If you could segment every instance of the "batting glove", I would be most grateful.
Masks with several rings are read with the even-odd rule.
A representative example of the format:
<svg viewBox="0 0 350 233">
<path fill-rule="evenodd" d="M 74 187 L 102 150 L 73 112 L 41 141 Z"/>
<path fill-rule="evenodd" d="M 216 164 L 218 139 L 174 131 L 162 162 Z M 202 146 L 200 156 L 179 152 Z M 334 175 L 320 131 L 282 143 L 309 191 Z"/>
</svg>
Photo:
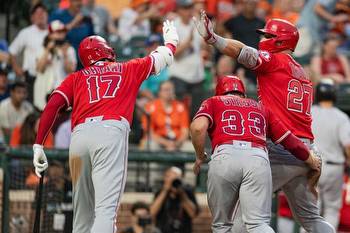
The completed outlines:
<svg viewBox="0 0 350 233">
<path fill-rule="evenodd" d="M 197 29 L 199 33 L 208 44 L 214 44 L 217 40 L 215 37 L 214 29 L 213 25 L 211 21 L 207 16 L 204 10 L 202 10 L 200 15 L 200 19 L 199 20 L 195 17 L 193 17 L 193 20 Z"/>
<path fill-rule="evenodd" d="M 47 169 L 48 167 L 48 163 L 47 158 L 44 152 L 43 147 L 43 146 L 38 144 L 34 144 L 33 147 L 34 156 L 33 159 L 33 163 L 35 168 L 35 172 L 38 177 L 41 177 L 41 173 Z"/>
<path fill-rule="evenodd" d="M 169 43 L 177 47 L 177 46 L 179 42 L 179 37 L 175 26 L 173 21 L 166 20 L 163 24 L 163 33 L 164 43 L 167 44 Z"/>
</svg>

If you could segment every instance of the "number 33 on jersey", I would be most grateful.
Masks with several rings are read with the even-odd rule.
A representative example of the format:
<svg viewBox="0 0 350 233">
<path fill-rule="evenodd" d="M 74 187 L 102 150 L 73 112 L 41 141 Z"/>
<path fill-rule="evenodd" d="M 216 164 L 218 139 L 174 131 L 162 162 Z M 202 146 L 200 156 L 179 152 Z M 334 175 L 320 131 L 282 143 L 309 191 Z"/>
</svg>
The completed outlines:
<svg viewBox="0 0 350 233">
<path fill-rule="evenodd" d="M 195 118 L 202 116 L 207 117 L 209 120 L 210 124 L 208 132 L 212 143 L 212 149 L 219 145 L 234 140 L 239 140 L 257 143 L 262 146 L 266 146 L 266 136 L 270 137 L 276 144 L 283 140 L 290 133 L 279 120 L 276 116 L 266 109 L 260 104 L 254 100 L 233 95 L 225 95 L 223 96 L 215 96 L 208 99 L 203 102 L 198 112 L 196 113 Z"/>
</svg>

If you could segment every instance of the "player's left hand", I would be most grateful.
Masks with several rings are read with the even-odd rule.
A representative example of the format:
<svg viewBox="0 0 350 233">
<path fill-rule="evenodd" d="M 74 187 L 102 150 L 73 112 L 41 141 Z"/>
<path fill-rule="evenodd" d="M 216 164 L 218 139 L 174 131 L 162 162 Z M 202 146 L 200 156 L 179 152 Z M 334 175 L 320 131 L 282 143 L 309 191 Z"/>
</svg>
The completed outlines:
<svg viewBox="0 0 350 233">
<path fill-rule="evenodd" d="M 169 43 L 177 47 L 177 46 L 179 42 L 179 37 L 175 26 L 173 21 L 166 20 L 163 24 L 163 32 L 164 44 L 168 44 Z"/>
<path fill-rule="evenodd" d="M 201 166 L 206 160 L 207 159 L 203 159 L 196 158 L 196 160 L 193 166 L 193 171 L 195 175 L 198 175 L 200 171 Z M 207 156 L 206 152 L 205 154 L 204 152 L 205 158 L 207 157 Z"/>
<path fill-rule="evenodd" d="M 308 178 L 308 182 L 309 188 L 311 192 L 316 198 L 317 200 L 318 196 L 318 193 L 317 188 L 319 179 L 321 174 L 321 170 L 310 170 L 308 174 L 307 173 Z"/>
<path fill-rule="evenodd" d="M 35 172 L 38 177 L 41 177 L 41 173 L 47 169 L 48 167 L 48 162 L 45 154 L 43 148 L 43 146 L 38 144 L 34 144 L 33 147 L 34 156 L 33 159 L 33 163 L 35 168 Z"/>
<path fill-rule="evenodd" d="M 195 17 L 193 17 L 193 20 L 197 29 L 199 33 L 208 44 L 214 44 L 216 41 L 213 24 L 206 14 L 204 10 L 201 10 L 200 18 L 199 20 Z"/>
</svg>

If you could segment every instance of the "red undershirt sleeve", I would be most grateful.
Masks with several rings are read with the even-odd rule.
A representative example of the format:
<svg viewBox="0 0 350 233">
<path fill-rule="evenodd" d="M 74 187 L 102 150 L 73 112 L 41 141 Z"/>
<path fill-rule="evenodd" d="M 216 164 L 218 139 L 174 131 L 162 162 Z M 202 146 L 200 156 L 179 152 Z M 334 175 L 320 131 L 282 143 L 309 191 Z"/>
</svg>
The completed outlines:
<svg viewBox="0 0 350 233">
<path fill-rule="evenodd" d="M 287 137 L 280 142 L 281 145 L 290 152 L 297 158 L 300 160 L 304 161 L 308 159 L 309 155 L 309 150 L 303 142 L 293 134 L 289 134 Z"/>
<path fill-rule="evenodd" d="M 61 94 L 53 93 L 48 102 L 40 118 L 39 126 L 36 139 L 35 144 L 38 144 L 43 145 L 46 139 L 46 138 L 50 131 L 55 121 L 59 111 L 64 107 L 66 106 L 66 101 L 64 97 Z"/>
</svg>

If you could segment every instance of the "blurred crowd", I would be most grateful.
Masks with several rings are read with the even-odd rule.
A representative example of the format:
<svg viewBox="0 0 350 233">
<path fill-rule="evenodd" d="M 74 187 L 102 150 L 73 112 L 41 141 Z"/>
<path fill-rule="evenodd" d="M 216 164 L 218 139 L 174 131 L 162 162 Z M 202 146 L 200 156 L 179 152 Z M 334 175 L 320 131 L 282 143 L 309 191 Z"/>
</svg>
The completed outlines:
<svg viewBox="0 0 350 233">
<path fill-rule="evenodd" d="M 202 101 L 213 93 L 217 78 L 224 75 L 235 74 L 243 80 L 248 91 L 256 92 L 256 75 L 204 43 L 194 27 L 191 17 L 198 17 L 201 9 L 205 9 L 216 25 L 216 31 L 219 35 L 236 39 L 257 49 L 260 37 L 256 32 L 256 28 L 263 28 L 266 20 L 273 18 L 282 18 L 294 23 L 299 28 L 300 38 L 298 46 L 294 54 L 295 59 L 302 64 L 315 84 L 325 79 L 331 79 L 336 84 L 350 83 L 350 0 L 131 0 L 128 6 L 122 9 L 118 18 L 112 18 L 110 11 L 95 0 L 31 0 L 30 4 L 28 26 L 21 28 L 15 36 L 8 41 L 0 37 L 0 141 L 14 147 L 22 145 L 32 145 L 35 140 L 40 114 L 52 92 L 68 74 L 82 68 L 77 51 L 80 41 L 86 36 L 97 34 L 107 39 L 117 53 L 117 60 L 122 61 L 146 55 L 162 43 L 162 23 L 165 18 L 174 20 L 180 39 L 180 44 L 176 51 L 174 63 L 155 77 L 151 76 L 142 84 L 137 101 L 130 141 L 136 148 L 149 150 L 184 151 L 193 151 L 189 138 L 189 122 Z M 68 148 L 70 140 L 70 112 L 60 114 L 45 143 L 45 148 Z M 139 203 L 132 211 L 134 216 L 152 214 L 164 218 L 161 207 L 162 200 L 156 205 L 149 206 Z M 180 211 L 182 218 L 185 213 L 192 218 L 198 212 L 197 203 L 183 189 L 179 198 L 188 202 L 188 208 Z M 124 232 L 143 232 L 134 219 L 135 225 Z M 179 209 L 178 204 L 170 201 L 166 206 L 174 206 Z M 155 201 L 162 197 L 162 191 L 158 192 Z M 157 226 L 161 229 L 172 224 L 179 224 L 171 222 L 166 226 Z M 145 224 L 146 220 L 139 220 L 140 224 Z M 158 232 L 157 228 L 149 232 Z"/>
</svg>

